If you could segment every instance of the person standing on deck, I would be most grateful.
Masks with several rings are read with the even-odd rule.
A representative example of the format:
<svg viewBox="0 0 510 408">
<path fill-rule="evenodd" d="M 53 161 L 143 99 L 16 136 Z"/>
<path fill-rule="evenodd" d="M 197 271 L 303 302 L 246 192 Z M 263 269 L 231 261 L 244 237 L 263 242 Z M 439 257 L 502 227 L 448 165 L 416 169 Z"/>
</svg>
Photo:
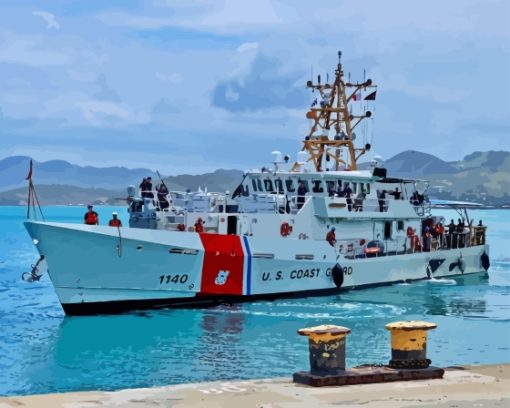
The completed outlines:
<svg viewBox="0 0 510 408">
<path fill-rule="evenodd" d="M 303 181 L 300 181 L 299 184 L 297 191 L 297 206 L 298 210 L 301 209 L 304 204 L 305 200 L 305 196 L 308 191 Z"/>
<path fill-rule="evenodd" d="M 453 246 L 453 236 L 456 229 L 456 226 L 453 219 L 452 218 L 450 224 L 448 224 L 448 235 L 447 246 L 450 250 Z"/>
<path fill-rule="evenodd" d="M 346 197 L 346 202 L 348 207 L 348 211 L 351 211 L 352 209 L 352 200 L 351 196 L 352 194 L 352 190 L 348 182 L 347 182 L 343 191 L 342 194 L 343 197 Z"/>
<path fill-rule="evenodd" d="M 151 177 L 147 177 L 146 182 L 146 197 L 149 198 L 154 198 L 154 195 L 152 191 L 152 179 Z"/>
<path fill-rule="evenodd" d="M 162 210 L 169 208 L 169 203 L 167 199 L 167 195 L 169 192 L 167 186 L 163 183 L 156 187 L 157 192 L 157 196 L 159 205 L 159 208 Z"/>
<path fill-rule="evenodd" d="M 379 205 L 380 212 L 384 212 L 385 206 L 386 190 L 382 190 L 379 195 L 378 203 Z"/>
<path fill-rule="evenodd" d="M 141 197 L 146 197 L 147 184 L 147 180 L 148 179 L 144 178 L 143 179 L 139 186 L 140 190 L 140 193 Z"/>
<path fill-rule="evenodd" d="M 426 252 L 430 252 L 431 248 L 432 235 L 431 234 L 429 226 L 425 227 L 423 237 L 423 251 Z"/>
<path fill-rule="evenodd" d="M 485 243 L 485 229 L 486 227 L 482 224 L 482 220 L 479 220 L 479 222 L 477 226 L 475 228 L 475 241 L 476 245 L 486 244 Z"/>
<path fill-rule="evenodd" d="M 84 216 L 84 223 L 87 225 L 99 225 L 99 220 L 97 212 L 94 211 L 92 205 L 87 205 L 88 210 Z"/>
<path fill-rule="evenodd" d="M 122 225 L 122 223 L 120 219 L 118 219 L 118 213 L 114 211 L 113 213 L 112 211 L 112 219 L 110 220 L 108 225 L 114 227 L 121 227 Z"/>
<path fill-rule="evenodd" d="M 204 231 L 203 225 L 203 221 L 201 217 L 199 217 L 196 221 L 194 225 L 195 231 L 195 232 L 199 233 L 203 233 Z"/>
<path fill-rule="evenodd" d="M 443 223 L 438 223 L 435 227 L 434 229 L 437 239 L 439 243 L 439 247 L 442 248 L 444 247 L 444 234 L 445 230 L 443 225 L 441 224 Z"/>
<path fill-rule="evenodd" d="M 334 247 L 336 243 L 335 227 L 332 227 L 328 232 L 326 236 L 326 239 L 330 245 Z"/>
<path fill-rule="evenodd" d="M 392 191 L 388 192 L 389 195 L 393 195 L 396 201 L 401 199 L 401 193 L 398 188 L 397 186 L 394 191 Z"/>
</svg>

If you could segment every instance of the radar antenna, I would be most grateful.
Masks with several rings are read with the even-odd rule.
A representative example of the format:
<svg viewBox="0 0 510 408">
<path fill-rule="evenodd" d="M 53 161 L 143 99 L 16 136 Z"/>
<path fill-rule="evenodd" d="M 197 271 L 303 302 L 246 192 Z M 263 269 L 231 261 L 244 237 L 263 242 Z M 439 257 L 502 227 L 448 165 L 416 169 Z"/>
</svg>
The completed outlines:
<svg viewBox="0 0 510 408">
<path fill-rule="evenodd" d="M 357 160 L 370 149 L 371 145 L 367 143 L 362 147 L 357 148 L 354 144 L 355 135 L 353 131 L 360 122 L 371 117 L 372 113 L 368 110 L 359 114 L 352 114 L 350 103 L 360 99 L 362 88 L 365 92 L 367 88 L 377 88 L 372 83 L 371 79 L 367 79 L 360 83 L 344 82 L 341 60 L 342 52 L 338 51 L 338 63 L 335 73 L 335 79 L 333 84 L 325 83 L 321 84 L 321 79 L 319 74 L 315 85 L 312 80 L 307 81 L 307 88 L 318 91 L 319 95 L 315 99 L 306 116 L 313 122 L 309 133 L 305 138 L 302 150 L 308 151 L 309 161 L 313 161 L 316 171 L 323 171 L 323 160 L 329 161 L 333 160 L 334 170 L 348 169 L 357 170 Z M 294 172 L 299 170 L 301 164 L 295 163 L 293 168 Z M 342 157 L 342 150 L 347 150 L 346 158 Z M 335 133 L 331 139 L 329 133 L 332 128 Z M 372 100 L 376 98 L 373 92 L 374 98 L 366 96 L 365 100 Z"/>
</svg>

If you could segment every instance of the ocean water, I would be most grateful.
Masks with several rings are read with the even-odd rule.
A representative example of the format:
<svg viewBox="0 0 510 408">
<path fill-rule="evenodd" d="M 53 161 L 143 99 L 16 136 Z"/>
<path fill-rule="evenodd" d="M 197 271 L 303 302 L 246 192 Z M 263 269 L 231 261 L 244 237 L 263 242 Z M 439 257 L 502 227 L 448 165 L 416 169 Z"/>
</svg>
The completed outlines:
<svg viewBox="0 0 510 408">
<path fill-rule="evenodd" d="M 0 207 L 0 395 L 13 395 L 99 389 L 110 390 L 204 381 L 276 377 L 290 377 L 293 372 L 308 369 L 308 340 L 296 334 L 299 328 L 326 323 L 348 326 L 352 331 L 347 340 L 347 366 L 368 363 L 387 363 L 390 357 L 389 334 L 383 326 L 395 320 L 419 319 L 438 323 L 438 328 L 429 333 L 428 356 L 438 366 L 472 364 L 510 363 L 510 260 L 508 256 L 510 245 L 510 212 L 502 210 L 478 210 L 469 212 L 477 220 L 481 218 L 488 227 L 488 240 L 491 245 L 491 267 L 488 279 L 440 280 L 346 292 L 335 296 L 230 305 L 201 309 L 145 311 L 113 316 L 65 317 L 47 275 L 34 284 L 21 281 L 21 275 L 39 258 L 23 225 L 27 210 L 21 207 Z M 48 220 L 82 222 L 84 208 L 54 206 L 42 209 Z M 126 226 L 126 208 L 98 207 L 101 223 L 106 223 L 112 211 L 117 210 Z M 440 210 L 448 220 L 458 216 L 453 210 Z"/>
</svg>

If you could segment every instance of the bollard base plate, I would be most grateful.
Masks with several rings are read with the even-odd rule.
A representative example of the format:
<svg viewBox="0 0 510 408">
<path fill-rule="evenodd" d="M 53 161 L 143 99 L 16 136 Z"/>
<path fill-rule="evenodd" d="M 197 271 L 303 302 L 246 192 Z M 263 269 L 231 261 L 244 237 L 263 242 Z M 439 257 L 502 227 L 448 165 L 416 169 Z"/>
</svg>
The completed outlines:
<svg viewBox="0 0 510 408">
<path fill-rule="evenodd" d="M 363 384 L 398 381 L 405 381 L 431 379 L 439 379 L 443 377 L 445 371 L 441 368 L 431 366 L 424 369 L 394 369 L 387 366 L 373 366 L 365 365 L 351 368 L 340 374 L 334 375 L 321 376 L 313 375 L 309 372 L 298 372 L 293 374 L 293 382 L 317 387 L 328 386 L 337 386 Z"/>
</svg>

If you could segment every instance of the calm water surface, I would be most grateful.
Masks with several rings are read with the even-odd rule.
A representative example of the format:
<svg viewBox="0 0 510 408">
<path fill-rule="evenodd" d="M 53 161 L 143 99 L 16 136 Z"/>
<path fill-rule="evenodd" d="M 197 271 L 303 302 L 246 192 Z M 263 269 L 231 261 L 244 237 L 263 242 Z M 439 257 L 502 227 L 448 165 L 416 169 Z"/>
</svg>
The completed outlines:
<svg viewBox="0 0 510 408">
<path fill-rule="evenodd" d="M 39 258 L 22 224 L 26 209 L 19 207 L 0 207 L 0 395 L 28 394 L 93 389 L 111 390 L 129 387 L 142 387 L 223 379 L 242 379 L 281 376 L 289 377 L 295 371 L 308 369 L 307 340 L 295 334 L 297 329 L 317 324 L 330 323 L 346 326 L 352 330 L 347 342 L 347 364 L 351 366 L 366 363 L 387 363 L 390 354 L 389 335 L 383 326 L 388 322 L 405 319 L 422 319 L 438 323 L 438 328 L 429 334 L 428 355 L 436 365 L 442 366 L 463 364 L 510 363 L 510 261 L 508 253 L 510 246 L 510 212 L 502 210 L 477 210 L 470 213 L 477 220 L 481 218 L 489 226 L 488 239 L 491 245 L 491 266 L 489 279 L 445 280 L 346 292 L 336 296 L 254 303 L 205 309 L 149 311 L 113 316 L 81 317 L 65 317 L 47 275 L 39 282 L 30 284 L 21 281 L 21 274 Z M 70 207 L 44 207 L 47 220 L 81 222 L 85 209 Z M 127 226 L 126 208 L 98 207 L 103 225 L 113 210 L 118 210 Z M 455 211 L 441 210 L 440 215 L 457 219 Z"/>
</svg>

